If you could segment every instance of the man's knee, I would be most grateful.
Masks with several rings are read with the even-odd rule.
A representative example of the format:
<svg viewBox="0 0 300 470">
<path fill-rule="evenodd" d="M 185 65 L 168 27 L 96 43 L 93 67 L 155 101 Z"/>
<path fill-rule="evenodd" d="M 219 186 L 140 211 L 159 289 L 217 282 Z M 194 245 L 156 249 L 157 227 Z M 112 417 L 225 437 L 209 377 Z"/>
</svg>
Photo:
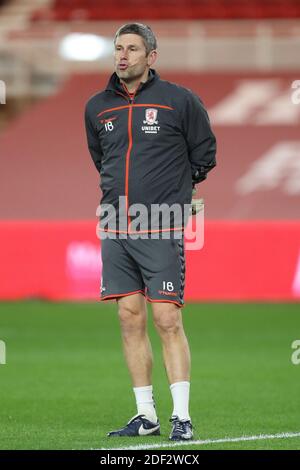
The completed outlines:
<svg viewBox="0 0 300 470">
<path fill-rule="evenodd" d="M 123 334 L 130 334 L 139 333 L 145 331 L 146 327 L 146 310 L 144 298 L 133 298 L 135 296 L 130 296 L 132 299 L 128 297 L 121 298 L 118 302 L 118 313 L 121 327 Z"/>
<path fill-rule="evenodd" d="M 181 312 L 180 308 L 175 305 L 170 303 L 171 304 L 167 304 L 157 305 L 153 308 L 153 318 L 155 326 L 158 331 L 161 335 L 175 335 L 179 333 L 183 329 L 182 322 Z"/>
</svg>

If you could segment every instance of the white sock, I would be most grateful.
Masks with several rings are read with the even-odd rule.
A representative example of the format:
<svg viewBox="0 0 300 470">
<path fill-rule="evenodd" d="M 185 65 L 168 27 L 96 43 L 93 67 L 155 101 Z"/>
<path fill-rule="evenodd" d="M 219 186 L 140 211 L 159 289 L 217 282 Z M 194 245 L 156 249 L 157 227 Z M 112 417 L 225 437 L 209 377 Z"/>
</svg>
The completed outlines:
<svg viewBox="0 0 300 470">
<path fill-rule="evenodd" d="M 137 407 L 138 414 L 142 414 L 146 416 L 146 418 L 152 422 L 157 423 L 157 418 L 154 400 L 153 397 L 153 389 L 152 384 L 148 386 L 140 387 L 135 387 L 133 388 L 135 395 Z"/>
<path fill-rule="evenodd" d="M 177 416 L 181 420 L 190 420 L 189 409 L 189 400 L 190 382 L 183 381 L 181 382 L 177 382 L 170 385 L 170 388 L 173 400 L 173 411 L 172 416 Z"/>
</svg>

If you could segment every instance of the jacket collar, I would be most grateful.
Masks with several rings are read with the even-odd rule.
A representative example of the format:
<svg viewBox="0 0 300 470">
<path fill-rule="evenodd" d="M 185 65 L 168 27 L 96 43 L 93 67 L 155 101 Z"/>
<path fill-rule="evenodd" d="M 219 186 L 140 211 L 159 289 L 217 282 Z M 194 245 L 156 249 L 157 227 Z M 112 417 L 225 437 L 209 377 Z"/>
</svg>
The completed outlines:
<svg viewBox="0 0 300 470">
<path fill-rule="evenodd" d="M 106 89 L 106 91 L 111 91 L 124 93 L 124 89 L 117 74 L 114 72 L 111 76 L 108 82 Z M 139 91 L 151 85 L 157 80 L 159 79 L 159 75 L 157 73 L 154 69 L 149 69 L 149 73 L 148 78 L 146 82 L 142 82 L 139 87 Z"/>
</svg>

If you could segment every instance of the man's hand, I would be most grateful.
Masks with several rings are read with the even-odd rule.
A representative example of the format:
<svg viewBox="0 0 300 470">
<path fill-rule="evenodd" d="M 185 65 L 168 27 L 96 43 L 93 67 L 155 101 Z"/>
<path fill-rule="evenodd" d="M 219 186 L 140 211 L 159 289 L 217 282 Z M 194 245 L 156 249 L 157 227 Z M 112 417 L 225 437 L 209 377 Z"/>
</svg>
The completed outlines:
<svg viewBox="0 0 300 470">
<path fill-rule="evenodd" d="M 202 198 L 197 199 L 192 198 L 191 205 L 191 215 L 195 215 L 204 209 L 204 199 Z M 196 193 L 197 192 L 195 187 L 193 187 L 192 194 L 193 197 Z"/>
</svg>

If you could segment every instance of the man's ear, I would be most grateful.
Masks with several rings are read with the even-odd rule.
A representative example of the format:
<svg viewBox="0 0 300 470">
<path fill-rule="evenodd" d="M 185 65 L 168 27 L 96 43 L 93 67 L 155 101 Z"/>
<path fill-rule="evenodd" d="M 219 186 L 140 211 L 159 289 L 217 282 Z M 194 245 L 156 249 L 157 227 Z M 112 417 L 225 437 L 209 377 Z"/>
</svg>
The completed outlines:
<svg viewBox="0 0 300 470">
<path fill-rule="evenodd" d="M 147 60 L 148 66 L 151 67 L 153 65 L 157 58 L 157 50 L 152 50 L 149 54 Z"/>
</svg>

